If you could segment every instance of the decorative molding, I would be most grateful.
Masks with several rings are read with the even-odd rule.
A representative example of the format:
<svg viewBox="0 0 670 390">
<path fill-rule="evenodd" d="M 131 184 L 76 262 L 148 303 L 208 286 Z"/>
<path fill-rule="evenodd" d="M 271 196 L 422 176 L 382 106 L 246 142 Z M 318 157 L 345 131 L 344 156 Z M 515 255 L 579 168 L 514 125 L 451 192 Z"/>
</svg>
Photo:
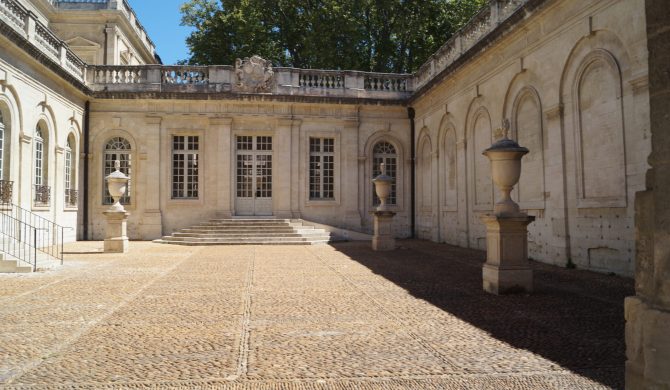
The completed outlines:
<svg viewBox="0 0 670 390">
<path fill-rule="evenodd" d="M 649 85 L 649 81 L 648 74 L 641 74 L 643 75 L 638 75 L 632 76 L 634 77 L 629 80 L 629 84 L 632 86 L 634 93 L 638 93 L 648 88 Z"/>
<path fill-rule="evenodd" d="M 163 119 L 162 117 L 152 116 L 147 116 L 146 119 L 146 124 L 153 125 L 161 125 Z"/>
<path fill-rule="evenodd" d="M 209 125 L 212 126 L 232 126 L 233 120 L 232 118 L 228 117 L 210 117 L 209 120 Z"/>
<path fill-rule="evenodd" d="M 564 109 L 564 108 L 563 104 L 558 104 L 556 105 L 551 107 L 547 109 L 544 113 L 547 120 L 552 120 L 557 118 L 563 115 Z"/>
<path fill-rule="evenodd" d="M 275 77 L 271 62 L 255 54 L 254 56 L 236 60 L 235 69 L 236 82 L 234 88 L 237 92 L 254 93 L 270 93 L 275 82 Z"/>
<path fill-rule="evenodd" d="M 19 137 L 21 142 L 26 144 L 30 144 L 32 141 L 33 137 L 22 132 Z"/>
</svg>

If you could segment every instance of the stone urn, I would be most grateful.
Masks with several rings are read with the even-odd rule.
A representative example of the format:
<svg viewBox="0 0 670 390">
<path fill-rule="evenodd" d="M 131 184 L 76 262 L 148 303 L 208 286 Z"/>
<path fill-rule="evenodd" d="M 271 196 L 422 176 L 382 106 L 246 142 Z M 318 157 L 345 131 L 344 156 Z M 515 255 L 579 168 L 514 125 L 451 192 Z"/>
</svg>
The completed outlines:
<svg viewBox="0 0 670 390">
<path fill-rule="evenodd" d="M 513 201 L 510 194 L 514 186 L 518 183 L 521 172 L 521 158 L 530 151 L 526 148 L 521 146 L 515 141 L 508 138 L 509 126 L 509 121 L 503 121 L 503 135 L 501 139 L 496 142 L 482 153 L 488 157 L 491 163 L 492 180 L 501 192 L 502 199 L 494 205 L 494 214 L 497 216 L 517 216 L 521 215 L 518 204 Z"/>
<path fill-rule="evenodd" d="M 377 208 L 377 211 L 388 211 L 388 206 L 387 202 L 389 195 L 390 197 L 392 182 L 393 184 L 394 179 L 386 174 L 385 164 L 381 162 L 380 167 L 381 174 L 372 180 L 375 186 L 375 191 L 377 196 L 380 200 L 380 204 Z"/>
<path fill-rule="evenodd" d="M 125 208 L 123 206 L 120 202 L 120 200 L 126 192 L 129 179 L 130 178 L 120 171 L 120 161 L 116 160 L 115 163 L 115 171 L 105 178 L 107 182 L 109 192 L 112 197 L 115 203 L 110 207 L 109 211 L 120 212 L 125 212 Z"/>
</svg>

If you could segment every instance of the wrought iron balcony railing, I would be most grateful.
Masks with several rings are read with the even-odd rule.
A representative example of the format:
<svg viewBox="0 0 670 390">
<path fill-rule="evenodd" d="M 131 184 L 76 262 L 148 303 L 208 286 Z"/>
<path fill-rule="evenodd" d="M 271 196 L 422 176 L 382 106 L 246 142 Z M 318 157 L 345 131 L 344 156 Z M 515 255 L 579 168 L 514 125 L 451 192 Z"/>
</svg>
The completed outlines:
<svg viewBox="0 0 670 390">
<path fill-rule="evenodd" d="M 66 189 L 65 192 L 65 205 L 70 208 L 77 207 L 78 203 L 78 190 Z"/>
<path fill-rule="evenodd" d="M 34 185 L 34 206 L 49 206 L 51 198 L 51 187 L 44 185 Z"/>
<path fill-rule="evenodd" d="M 11 204 L 12 202 L 13 188 L 13 183 L 12 181 L 0 180 L 0 204 Z"/>
</svg>

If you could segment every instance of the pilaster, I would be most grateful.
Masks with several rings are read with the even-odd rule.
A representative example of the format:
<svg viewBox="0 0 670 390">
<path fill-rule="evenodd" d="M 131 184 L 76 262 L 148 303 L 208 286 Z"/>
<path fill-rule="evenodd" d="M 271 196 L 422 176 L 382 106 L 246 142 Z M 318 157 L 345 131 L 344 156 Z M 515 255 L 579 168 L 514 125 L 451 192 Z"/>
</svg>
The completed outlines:
<svg viewBox="0 0 670 390">
<path fill-rule="evenodd" d="M 217 203 L 216 202 L 217 217 L 224 218 L 230 218 L 232 215 L 232 205 L 234 188 L 231 188 L 232 178 L 232 163 L 234 156 L 234 151 L 231 142 L 232 124 L 234 119 L 225 117 L 213 117 L 209 119 L 209 130 L 205 136 L 207 141 L 216 142 L 217 148 L 217 152 L 216 156 L 210 156 L 210 161 L 214 161 L 216 168 L 212 173 L 217 178 L 215 187 Z"/>
<path fill-rule="evenodd" d="M 158 117 L 146 116 L 145 121 L 144 137 L 146 149 L 140 151 L 139 157 L 140 173 L 139 180 L 141 196 L 136 196 L 137 200 L 141 202 L 143 211 L 139 228 L 139 232 L 142 239 L 148 240 L 157 239 L 162 236 L 162 227 L 161 200 L 160 195 L 163 191 L 161 180 L 161 156 L 160 143 L 162 118 Z"/>
</svg>

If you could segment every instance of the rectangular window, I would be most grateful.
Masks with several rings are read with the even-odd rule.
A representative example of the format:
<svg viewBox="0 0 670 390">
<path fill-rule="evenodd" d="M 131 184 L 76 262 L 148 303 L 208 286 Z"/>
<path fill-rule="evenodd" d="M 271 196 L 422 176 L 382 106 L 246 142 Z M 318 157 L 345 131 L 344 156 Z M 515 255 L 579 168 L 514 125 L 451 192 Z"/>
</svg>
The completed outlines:
<svg viewBox="0 0 670 390">
<path fill-rule="evenodd" d="M 65 153 L 65 189 L 68 193 L 71 188 L 71 177 L 72 157 L 72 153 L 70 150 L 66 150 Z"/>
<path fill-rule="evenodd" d="M 334 182 L 335 174 L 334 170 L 335 148 L 335 140 L 332 138 L 309 138 L 309 148 L 310 152 L 309 159 L 309 198 L 312 200 L 334 200 Z"/>
<path fill-rule="evenodd" d="M 172 199 L 196 199 L 199 195 L 198 191 L 199 175 L 199 136 L 173 136 L 172 167 Z"/>
</svg>

